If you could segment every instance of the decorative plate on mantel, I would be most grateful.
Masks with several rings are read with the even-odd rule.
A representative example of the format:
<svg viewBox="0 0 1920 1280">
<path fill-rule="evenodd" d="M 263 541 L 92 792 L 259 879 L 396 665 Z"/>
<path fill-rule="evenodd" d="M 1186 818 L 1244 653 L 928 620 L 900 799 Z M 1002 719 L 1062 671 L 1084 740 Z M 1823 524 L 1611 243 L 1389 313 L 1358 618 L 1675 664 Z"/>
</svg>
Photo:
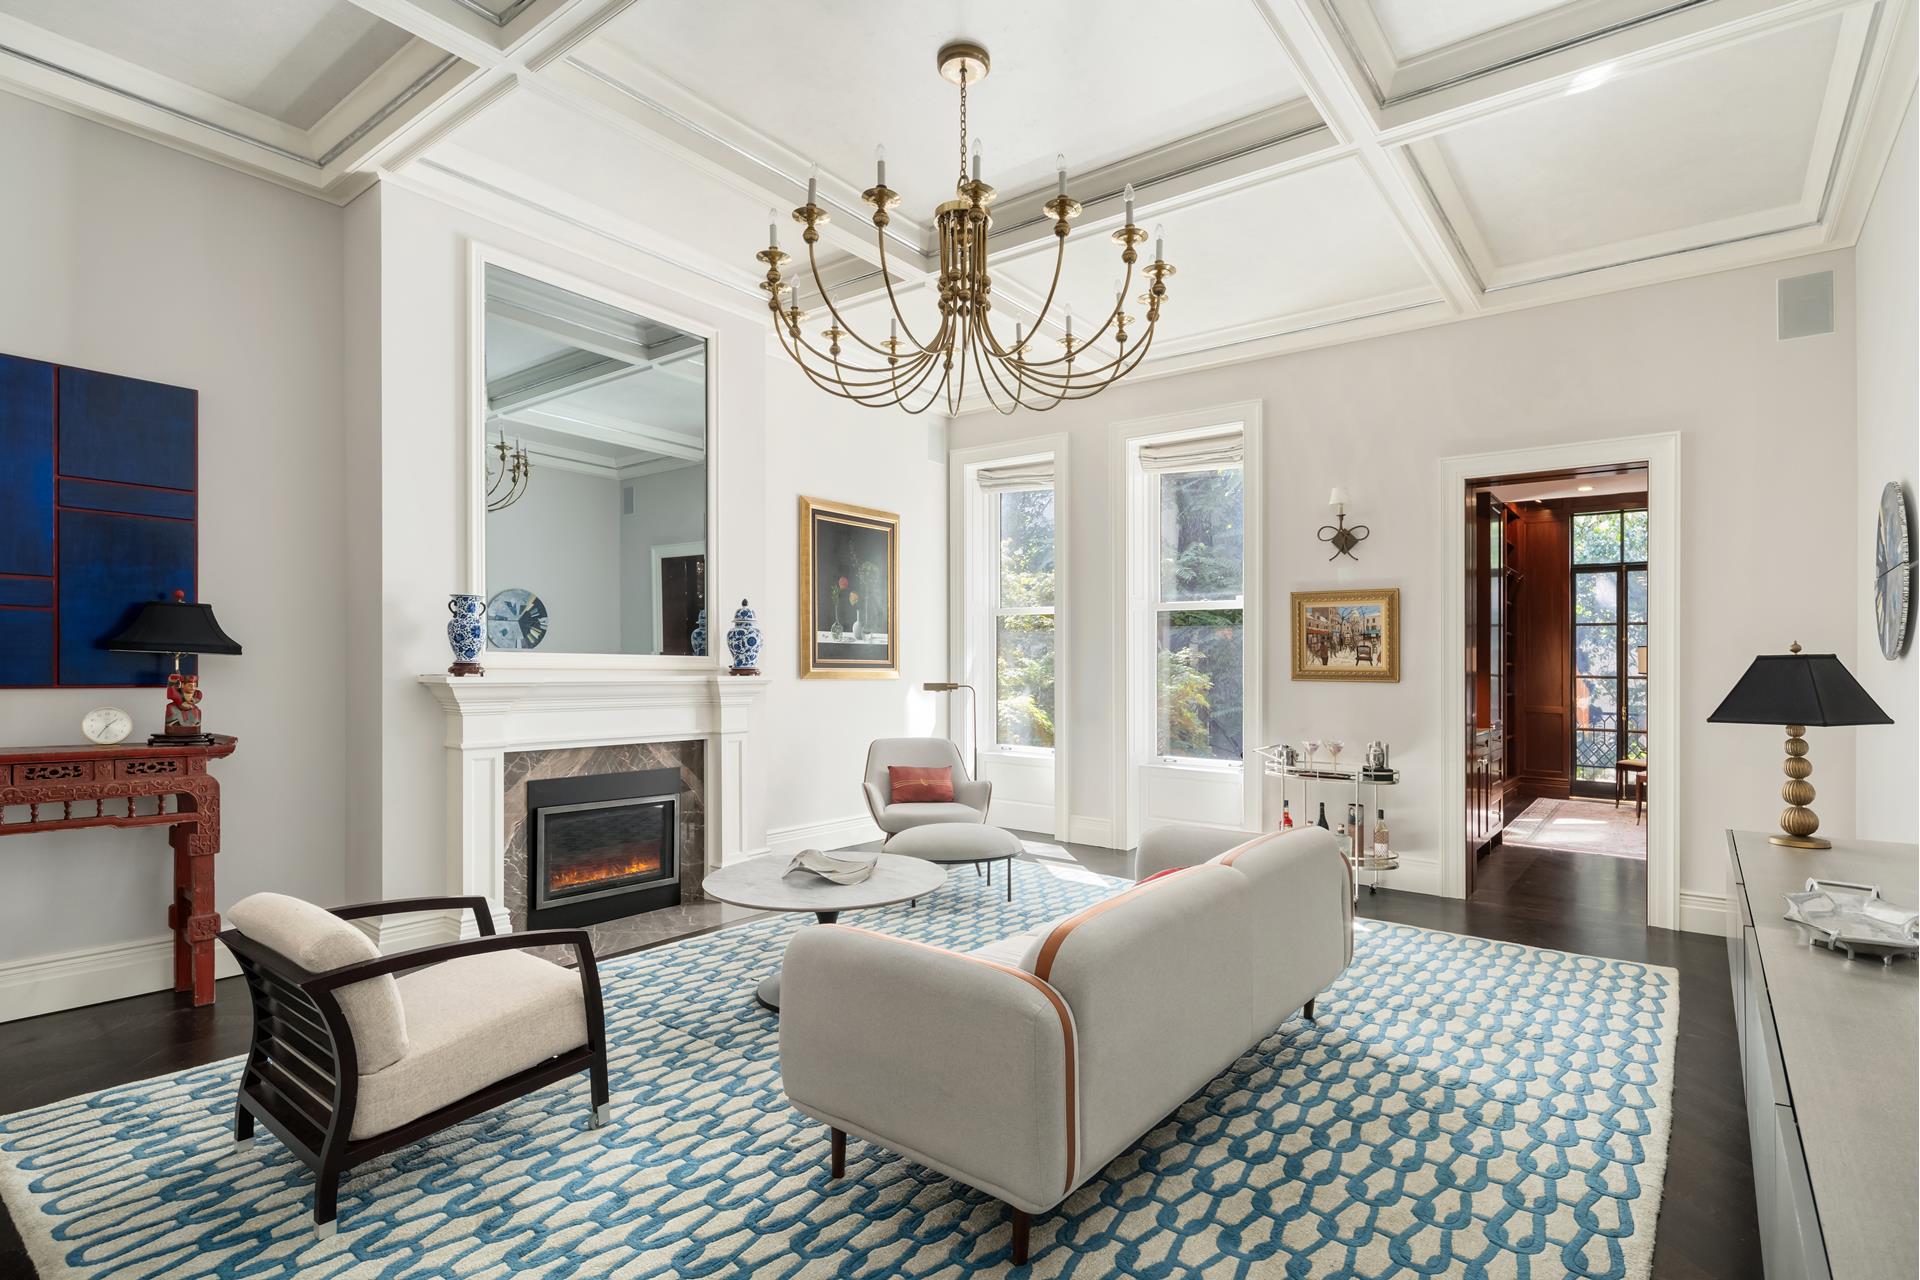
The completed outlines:
<svg viewBox="0 0 1920 1280">
<path fill-rule="evenodd" d="M 495 594 L 488 602 L 486 620 L 488 643 L 497 650 L 529 650 L 538 647 L 548 633 L 548 616 L 545 604 L 530 591 L 522 588 L 507 588 Z"/>
</svg>

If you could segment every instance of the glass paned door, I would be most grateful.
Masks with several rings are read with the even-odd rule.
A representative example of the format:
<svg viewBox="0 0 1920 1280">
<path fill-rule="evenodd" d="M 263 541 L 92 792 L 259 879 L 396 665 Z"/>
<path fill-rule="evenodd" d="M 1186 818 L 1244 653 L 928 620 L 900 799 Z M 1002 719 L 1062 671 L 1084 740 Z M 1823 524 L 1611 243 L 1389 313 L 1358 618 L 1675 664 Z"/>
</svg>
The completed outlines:
<svg viewBox="0 0 1920 1280">
<path fill-rule="evenodd" d="M 1055 533 L 1053 489 L 1009 490 L 994 495 L 993 519 L 996 549 L 994 593 L 995 744 L 1006 750 L 1051 750 L 1054 745 L 1055 685 Z"/>
<path fill-rule="evenodd" d="M 1583 513 L 1573 516 L 1573 788 L 1576 793 L 1612 794 L 1618 760 L 1646 758 L 1646 673 L 1641 662 L 1647 643 L 1647 527 L 1645 510 Z"/>
</svg>

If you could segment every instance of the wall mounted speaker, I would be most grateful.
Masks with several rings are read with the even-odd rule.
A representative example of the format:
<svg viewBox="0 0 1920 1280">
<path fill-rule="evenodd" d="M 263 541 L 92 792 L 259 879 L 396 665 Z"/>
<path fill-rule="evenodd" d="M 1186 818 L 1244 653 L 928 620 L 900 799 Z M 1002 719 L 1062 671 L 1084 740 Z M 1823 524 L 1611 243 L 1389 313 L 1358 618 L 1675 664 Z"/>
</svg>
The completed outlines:
<svg viewBox="0 0 1920 1280">
<path fill-rule="evenodd" d="M 1781 278 L 1777 285 L 1778 339 L 1785 340 L 1832 333 L 1834 328 L 1833 278 L 1830 270 L 1805 275 Z"/>
</svg>

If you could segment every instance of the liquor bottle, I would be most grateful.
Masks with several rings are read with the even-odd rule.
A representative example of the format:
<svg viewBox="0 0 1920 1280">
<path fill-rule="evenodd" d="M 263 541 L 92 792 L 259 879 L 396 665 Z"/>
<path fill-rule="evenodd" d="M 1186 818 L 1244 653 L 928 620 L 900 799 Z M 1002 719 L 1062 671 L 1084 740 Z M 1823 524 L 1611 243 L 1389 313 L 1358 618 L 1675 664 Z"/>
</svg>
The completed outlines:
<svg viewBox="0 0 1920 1280">
<path fill-rule="evenodd" d="M 1388 825 L 1384 817 L 1384 808 L 1378 810 L 1374 832 L 1373 851 L 1375 861 L 1381 863 L 1391 860 Z"/>
<path fill-rule="evenodd" d="M 1283 811 L 1280 825 L 1282 830 L 1291 830 L 1295 825 L 1291 814 L 1288 800 L 1283 799 Z"/>
<path fill-rule="evenodd" d="M 1318 817 L 1316 825 L 1324 830 L 1330 830 L 1329 823 L 1326 815 L 1325 803 L 1323 800 L 1319 805 Z"/>
<path fill-rule="evenodd" d="M 1361 858 L 1364 821 L 1363 812 L 1357 804 L 1349 803 L 1348 808 L 1348 817 L 1345 829 L 1348 835 L 1348 852 L 1350 859 L 1357 863 Z"/>
</svg>

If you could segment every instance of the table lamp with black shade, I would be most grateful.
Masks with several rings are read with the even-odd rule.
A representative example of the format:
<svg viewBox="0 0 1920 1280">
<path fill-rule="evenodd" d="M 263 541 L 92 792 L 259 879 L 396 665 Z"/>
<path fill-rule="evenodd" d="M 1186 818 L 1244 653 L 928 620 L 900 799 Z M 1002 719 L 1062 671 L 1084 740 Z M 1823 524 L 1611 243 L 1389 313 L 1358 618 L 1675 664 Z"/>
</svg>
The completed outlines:
<svg viewBox="0 0 1920 1280">
<path fill-rule="evenodd" d="M 241 655 L 243 647 L 223 631 L 208 604 L 186 602 L 184 591 L 176 590 L 171 601 L 151 601 L 142 605 L 125 628 L 105 642 L 109 651 L 172 654 L 175 664 L 168 678 L 164 732 L 149 737 L 149 745 L 212 745 L 213 737 L 202 730 L 198 676 L 180 671 L 180 657 L 185 654 Z"/>
<path fill-rule="evenodd" d="M 1816 793 L 1807 779 L 1813 771 L 1804 734 L 1806 726 L 1832 727 L 1894 723 L 1833 654 L 1803 654 L 1797 642 L 1784 654 L 1760 654 L 1709 718 L 1709 723 L 1739 723 L 1784 726 L 1787 734 L 1783 771 L 1788 779 L 1780 791 L 1788 806 L 1779 817 L 1782 833 L 1769 837 L 1772 844 L 1801 849 L 1830 849 L 1831 841 L 1814 836 L 1820 821 L 1809 807 Z"/>
</svg>

